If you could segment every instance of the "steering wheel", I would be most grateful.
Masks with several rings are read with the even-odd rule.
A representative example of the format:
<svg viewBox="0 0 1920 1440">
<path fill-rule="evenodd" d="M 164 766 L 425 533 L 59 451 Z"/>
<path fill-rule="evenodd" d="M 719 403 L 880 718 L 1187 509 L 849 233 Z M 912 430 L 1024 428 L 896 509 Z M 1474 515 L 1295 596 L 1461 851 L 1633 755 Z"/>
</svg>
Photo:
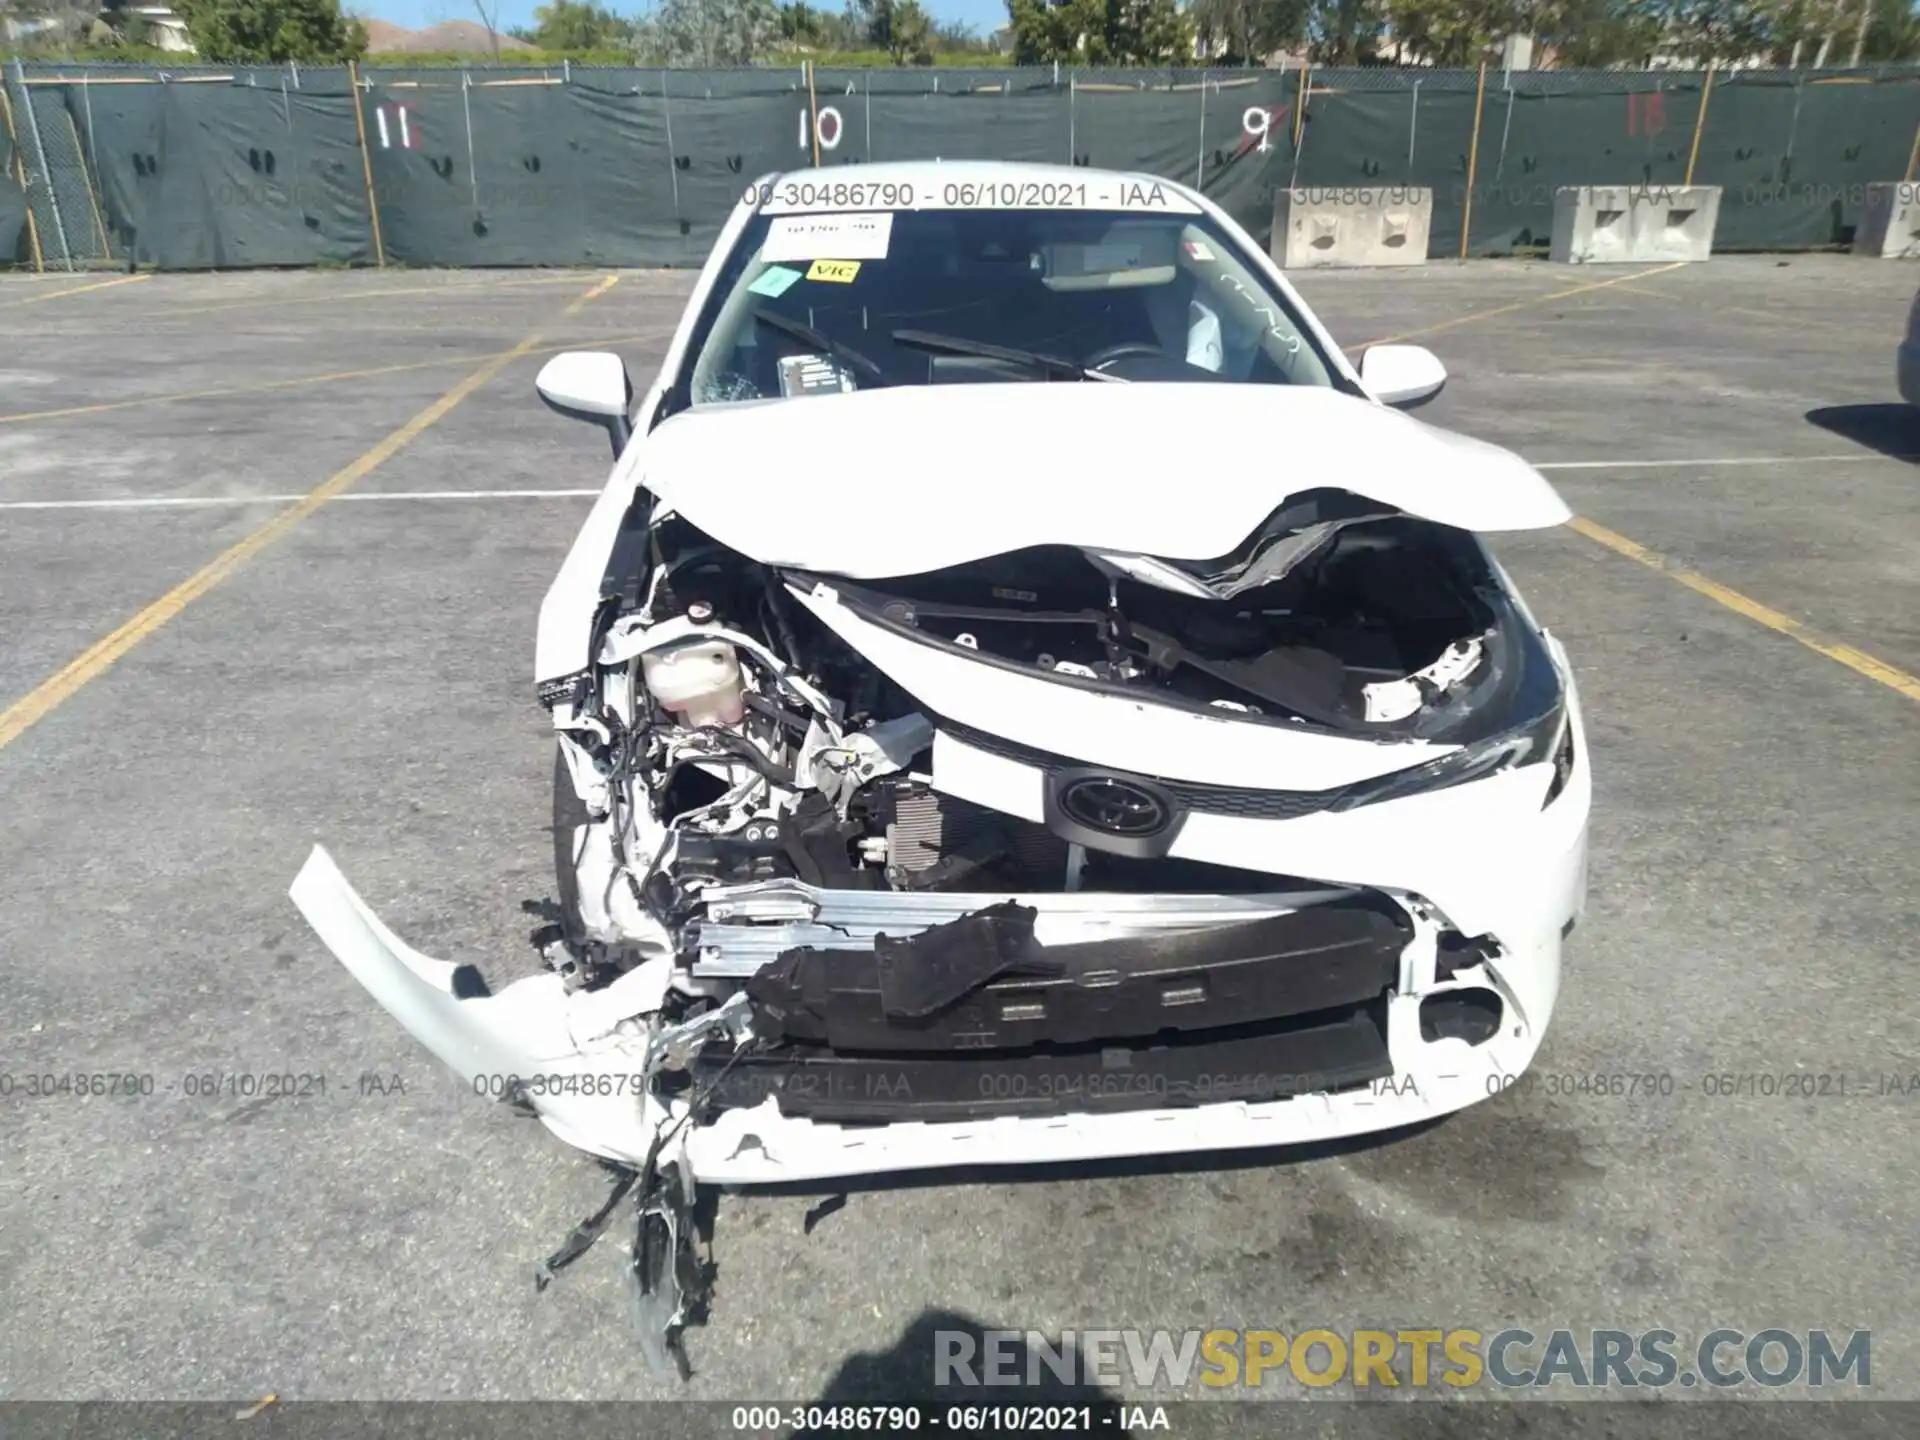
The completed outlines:
<svg viewBox="0 0 1920 1440">
<path fill-rule="evenodd" d="M 1101 369 L 1117 360 L 1133 357 L 1139 357 L 1163 360 L 1168 359 L 1167 353 L 1156 344 L 1142 341 L 1126 341 L 1107 346 L 1086 358 L 1083 363 L 1087 369 Z"/>
</svg>

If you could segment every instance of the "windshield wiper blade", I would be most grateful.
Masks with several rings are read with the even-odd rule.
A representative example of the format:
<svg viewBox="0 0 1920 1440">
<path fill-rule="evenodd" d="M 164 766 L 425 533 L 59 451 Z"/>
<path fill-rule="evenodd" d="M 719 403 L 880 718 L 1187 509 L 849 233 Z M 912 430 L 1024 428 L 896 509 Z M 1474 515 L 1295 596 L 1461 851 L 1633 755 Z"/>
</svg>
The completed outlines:
<svg viewBox="0 0 1920 1440">
<path fill-rule="evenodd" d="M 810 326 L 772 311 L 756 310 L 755 321 L 804 344 L 825 352 L 865 375 L 878 385 L 885 386 L 894 383 L 876 362 L 860 352 Z"/>
<path fill-rule="evenodd" d="M 999 360 L 1010 363 L 1032 365 L 1054 376 L 1078 380 L 1118 381 L 1118 377 L 1110 376 L 1090 369 L 1071 359 L 1044 353 L 915 329 L 896 329 L 891 334 L 892 341 L 904 347 L 936 353 Z"/>
</svg>

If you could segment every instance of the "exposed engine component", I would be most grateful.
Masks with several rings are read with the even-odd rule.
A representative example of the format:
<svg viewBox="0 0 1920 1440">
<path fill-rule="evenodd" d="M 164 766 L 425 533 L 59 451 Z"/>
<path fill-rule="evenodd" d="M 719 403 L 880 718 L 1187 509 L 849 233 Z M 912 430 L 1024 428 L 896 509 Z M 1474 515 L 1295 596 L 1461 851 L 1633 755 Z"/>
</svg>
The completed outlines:
<svg viewBox="0 0 1920 1440">
<path fill-rule="evenodd" d="M 644 603 L 603 622 L 593 682 L 556 700 L 569 771 L 590 810 L 574 853 L 597 956 L 555 952 L 571 977 L 611 976 L 652 955 L 675 955 L 676 984 L 694 985 L 706 890 L 785 879 L 836 890 L 1057 896 L 1081 888 L 1147 891 L 1142 877 L 1172 841 L 1187 810 L 1281 817 L 1367 803 L 1368 787 L 1320 793 L 1213 791 L 1184 782 L 1076 769 L 1038 758 L 1051 786 L 1026 819 L 940 789 L 932 758 L 941 727 L 976 744 L 979 738 L 929 712 L 826 622 L 810 577 L 773 570 L 721 548 L 672 515 L 648 526 Z M 1160 703 L 1339 733 L 1472 741 L 1489 709 L 1509 722 L 1514 701 L 1551 666 L 1530 626 L 1518 623 L 1473 537 L 1334 490 L 1297 496 L 1231 555 L 1193 563 L 1057 548 L 987 558 L 935 573 L 867 584 L 832 583 L 835 605 L 915 638 L 1076 683 L 1148 692 Z"/>
</svg>

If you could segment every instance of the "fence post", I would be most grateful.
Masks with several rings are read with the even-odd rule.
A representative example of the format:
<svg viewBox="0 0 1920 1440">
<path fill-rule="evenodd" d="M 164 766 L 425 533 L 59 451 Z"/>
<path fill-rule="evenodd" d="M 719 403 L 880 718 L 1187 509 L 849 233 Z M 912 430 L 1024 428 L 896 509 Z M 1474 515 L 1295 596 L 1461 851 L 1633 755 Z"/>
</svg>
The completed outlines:
<svg viewBox="0 0 1920 1440">
<path fill-rule="evenodd" d="M 477 188 L 477 163 L 471 118 L 470 96 L 471 86 L 470 72 L 462 69 L 462 96 L 464 132 L 469 162 L 470 203 L 477 219 L 480 213 Z"/>
<path fill-rule="evenodd" d="M 375 248 L 378 268 L 385 268 L 384 248 L 367 139 L 357 62 L 349 60 L 349 73 L 356 118 L 356 131 L 363 164 L 363 172 L 369 205 L 371 233 Z"/>
<path fill-rule="evenodd" d="M 1468 161 L 1467 182 L 1462 221 L 1462 232 L 1458 259 L 1464 261 L 1469 255 L 1470 227 L 1477 173 L 1477 155 L 1481 130 L 1487 65 L 1484 59 L 1480 62 L 1476 91 L 1476 101 Z"/>
<path fill-rule="evenodd" d="M 1907 182 L 1912 182 L 1915 177 L 1916 166 L 1920 166 L 1920 124 L 1917 124 L 1913 143 L 1910 152 L 1909 161 L 1903 178 Z"/>
<path fill-rule="evenodd" d="M 812 166 L 817 170 L 820 165 L 820 145 L 818 133 L 818 112 L 814 76 L 813 62 L 809 59 L 805 62 L 805 66 L 809 101 L 809 134 L 811 145 Z"/>
<path fill-rule="evenodd" d="M 1310 78 L 1312 67 L 1311 61 L 1307 61 L 1302 66 L 1298 100 L 1293 129 L 1293 147 L 1296 153 L 1296 159 L 1301 145 L 1310 85 Z"/>
<path fill-rule="evenodd" d="M 23 64 L 16 58 L 16 83 L 22 95 L 28 130 L 33 140 L 38 159 L 38 167 L 46 192 L 65 268 L 70 274 L 74 267 L 56 192 L 48 166 L 31 95 L 26 86 Z M 31 210 L 31 201 L 29 196 L 28 205 Z"/>
<path fill-rule="evenodd" d="M 26 194 L 26 182 L 24 150 L 18 145 L 10 98 L 6 89 L 4 71 L 0 69 L 0 111 L 4 116 L 9 142 L 12 148 L 18 182 L 25 200 Z M 26 201 L 26 222 L 35 273 L 44 273 L 44 257 L 39 241 L 37 227 L 31 203 Z"/>
<path fill-rule="evenodd" d="M 1414 168 L 1417 137 L 1417 116 L 1421 82 L 1417 77 L 1411 88 L 1411 101 L 1409 123 L 1409 137 L 1407 157 L 1407 173 L 1410 185 L 1415 172 Z"/>
<path fill-rule="evenodd" d="M 1716 60 L 1710 60 L 1706 74 L 1683 181 L 1684 186 L 1692 186 L 1697 157 L 1706 119 L 1715 76 Z"/>
<path fill-rule="evenodd" d="M 1199 133 L 1197 155 L 1195 189 L 1200 189 L 1204 183 L 1205 141 L 1206 134 L 1205 125 L 1207 73 L 1203 67 L 1200 80 Z"/>
</svg>

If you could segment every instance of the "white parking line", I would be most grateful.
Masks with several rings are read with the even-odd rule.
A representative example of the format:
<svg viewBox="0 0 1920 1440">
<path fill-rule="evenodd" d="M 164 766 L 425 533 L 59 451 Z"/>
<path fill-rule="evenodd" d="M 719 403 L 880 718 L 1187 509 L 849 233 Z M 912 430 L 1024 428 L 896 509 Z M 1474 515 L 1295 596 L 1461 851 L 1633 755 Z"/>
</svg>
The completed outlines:
<svg viewBox="0 0 1920 1440">
<path fill-rule="evenodd" d="M 1842 453 L 1768 456 L 1533 462 L 1537 470 L 1606 470 L 1743 467 L 1813 463 L 1863 463 L 1878 460 L 1917 460 L 1920 455 L 1891 455 L 1856 451 Z M 293 494 L 185 497 L 140 497 L 76 500 L 0 501 L 0 511 L 35 510 L 131 510 L 287 504 L 303 497 Z M 400 492 L 353 492 L 337 497 L 341 502 L 386 501 L 477 501 L 511 499 L 589 498 L 600 494 L 600 489 L 505 489 L 497 490 L 447 490 Z"/>
<path fill-rule="evenodd" d="M 0 510 L 115 510 L 212 507 L 286 504 L 304 498 L 295 494 L 274 495 L 128 498 L 77 500 L 0 502 Z M 460 490 L 397 492 L 351 492 L 335 497 L 335 503 L 353 503 L 367 501 L 426 501 L 596 497 L 602 492 L 598 489 L 516 489 L 508 490 Z"/>
</svg>

